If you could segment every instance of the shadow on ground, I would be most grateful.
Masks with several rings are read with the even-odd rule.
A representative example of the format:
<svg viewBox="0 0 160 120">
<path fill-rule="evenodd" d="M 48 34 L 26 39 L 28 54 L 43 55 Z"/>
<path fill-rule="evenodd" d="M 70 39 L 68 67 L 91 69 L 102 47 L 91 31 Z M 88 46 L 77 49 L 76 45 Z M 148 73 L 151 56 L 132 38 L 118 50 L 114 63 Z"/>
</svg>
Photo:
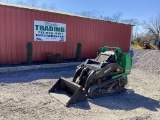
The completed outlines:
<svg viewBox="0 0 160 120">
<path fill-rule="evenodd" d="M 74 73 L 76 69 L 76 66 L 71 66 L 73 67 L 56 68 L 42 69 L 35 70 L 23 71 L 18 72 L 4 73 L 0 73 L 0 83 L 21 83 L 30 82 L 41 79 L 59 79 L 61 77 L 67 77 L 65 78 L 73 77 Z"/>
<path fill-rule="evenodd" d="M 125 92 L 115 95 L 109 96 L 105 96 L 93 99 L 89 99 L 86 101 L 79 103 L 75 105 L 71 105 L 71 107 L 78 108 L 86 110 L 90 110 L 90 107 L 89 102 L 95 105 L 107 108 L 107 109 L 116 110 L 131 110 L 139 108 L 144 108 L 151 111 L 157 111 L 157 108 L 160 108 L 160 101 L 157 101 L 151 98 L 143 96 L 134 92 L 135 91 L 130 90 L 126 90 Z"/>
</svg>

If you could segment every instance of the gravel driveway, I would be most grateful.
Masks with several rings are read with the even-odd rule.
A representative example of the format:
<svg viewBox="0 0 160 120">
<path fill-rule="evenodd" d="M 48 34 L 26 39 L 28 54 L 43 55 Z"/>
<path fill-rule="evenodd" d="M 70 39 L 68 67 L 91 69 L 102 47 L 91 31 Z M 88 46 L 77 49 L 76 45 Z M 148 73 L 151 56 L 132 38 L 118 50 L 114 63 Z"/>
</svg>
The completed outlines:
<svg viewBox="0 0 160 120">
<path fill-rule="evenodd" d="M 0 74 L 0 120 L 61 120 L 82 120 L 86 119 L 86 120 L 90 119 L 95 120 L 134 120 L 159 120 L 160 116 L 160 75 L 152 73 L 147 72 L 147 74 L 144 70 L 140 70 L 138 67 L 132 69 L 132 73 L 128 76 L 129 78 L 129 83 L 127 86 L 127 91 L 113 96 L 106 96 L 94 99 L 90 99 L 84 102 L 78 103 L 67 108 L 52 96 L 48 94 L 48 91 L 58 78 L 62 76 L 71 79 L 75 71 L 75 67 L 67 67 L 69 68 L 50 69 L 46 69 L 27 71 Z"/>
</svg>

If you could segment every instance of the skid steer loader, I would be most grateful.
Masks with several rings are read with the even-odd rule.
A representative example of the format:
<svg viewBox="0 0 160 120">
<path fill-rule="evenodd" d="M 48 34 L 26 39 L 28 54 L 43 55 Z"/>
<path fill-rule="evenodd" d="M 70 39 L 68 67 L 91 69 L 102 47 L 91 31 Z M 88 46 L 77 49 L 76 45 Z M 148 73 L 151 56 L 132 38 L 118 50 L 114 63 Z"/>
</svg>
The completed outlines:
<svg viewBox="0 0 160 120">
<path fill-rule="evenodd" d="M 131 59 L 130 55 L 122 53 L 121 49 L 116 47 L 110 47 L 106 46 L 102 48 L 101 48 L 99 53 L 97 57 L 94 59 L 88 59 L 77 67 L 76 71 L 72 80 L 69 80 L 65 78 L 61 77 L 53 86 L 49 91 L 50 95 L 51 94 L 57 99 L 63 103 L 68 107 L 71 103 L 72 104 L 84 101 L 89 97 L 94 98 L 103 95 L 111 95 L 122 91 L 126 88 L 124 88 L 128 81 L 127 76 L 131 71 Z"/>
<path fill-rule="evenodd" d="M 160 50 L 160 40 L 152 39 L 150 41 L 146 41 L 140 42 L 139 46 L 141 47 L 139 48 L 146 49 L 159 50 Z"/>
</svg>

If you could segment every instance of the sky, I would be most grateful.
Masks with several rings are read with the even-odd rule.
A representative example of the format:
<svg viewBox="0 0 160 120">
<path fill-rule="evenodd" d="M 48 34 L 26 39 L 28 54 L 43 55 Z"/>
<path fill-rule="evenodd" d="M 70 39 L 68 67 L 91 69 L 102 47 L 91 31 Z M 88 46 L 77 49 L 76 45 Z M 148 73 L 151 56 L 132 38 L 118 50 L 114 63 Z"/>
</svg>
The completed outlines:
<svg viewBox="0 0 160 120">
<path fill-rule="evenodd" d="M 109 16 L 110 16 L 117 12 L 121 12 L 122 14 L 122 18 L 127 19 L 136 18 L 134 19 L 144 20 L 156 15 L 157 14 L 160 12 L 160 0 L 55 0 L 54 2 L 58 10 L 67 11 L 78 11 L 76 12 L 84 11 L 97 10 L 101 12 L 102 11 L 104 15 Z M 49 1 L 51 0 L 46 0 Z"/>
<path fill-rule="evenodd" d="M 111 16 L 115 13 L 119 13 L 118 12 L 122 13 L 122 15 L 121 19 L 137 19 L 140 23 L 151 18 L 151 17 L 155 17 L 156 15 L 160 14 L 160 0 L 36 0 L 38 5 L 39 6 L 40 6 L 44 3 L 51 4 L 52 2 L 55 6 L 55 9 L 58 11 L 78 13 L 82 11 L 89 11 L 96 10 L 98 11 L 105 16 Z M 12 3 L 16 3 L 19 1 L 31 1 L 29 0 L 0 0 L 0 1 Z M 142 26 L 138 26 L 138 32 L 141 33 L 146 32 L 143 28 Z"/>
<path fill-rule="evenodd" d="M 37 0 L 39 5 L 43 3 L 54 3 L 56 7 L 56 10 L 60 11 L 69 12 L 73 12 L 90 11 L 95 10 L 99 11 L 103 13 L 103 15 L 110 16 L 111 16 L 115 13 L 120 12 L 122 13 L 122 18 L 125 19 L 133 19 L 131 18 L 137 19 L 141 21 L 146 20 L 157 15 L 159 12 L 160 14 L 160 0 Z M 16 3 L 18 1 L 28 1 L 26 0 L 0 0 L 1 1 Z"/>
</svg>

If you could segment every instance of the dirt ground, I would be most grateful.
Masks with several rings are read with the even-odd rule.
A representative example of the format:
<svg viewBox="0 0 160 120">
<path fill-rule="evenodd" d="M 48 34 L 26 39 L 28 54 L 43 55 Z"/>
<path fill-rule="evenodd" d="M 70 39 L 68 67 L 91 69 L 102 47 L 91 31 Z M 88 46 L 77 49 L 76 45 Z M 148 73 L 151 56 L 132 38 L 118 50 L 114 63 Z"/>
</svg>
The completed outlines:
<svg viewBox="0 0 160 120">
<path fill-rule="evenodd" d="M 76 104 L 70 106 L 72 107 L 67 108 L 47 92 L 51 87 L 60 76 L 68 77 L 71 79 L 74 72 L 76 68 L 67 68 L 62 70 L 52 70 L 52 69 L 32 71 L 21 72 L 0 74 L 0 120 L 61 120 L 82 120 L 86 119 L 99 120 L 154 120 L 160 120 L 160 75 L 148 73 L 137 69 L 132 69 L 132 73 L 129 76 L 129 82 L 127 86 L 127 91 L 120 94 L 115 95 L 111 96 L 106 96 L 94 99 L 88 99 L 87 101 Z"/>
</svg>

